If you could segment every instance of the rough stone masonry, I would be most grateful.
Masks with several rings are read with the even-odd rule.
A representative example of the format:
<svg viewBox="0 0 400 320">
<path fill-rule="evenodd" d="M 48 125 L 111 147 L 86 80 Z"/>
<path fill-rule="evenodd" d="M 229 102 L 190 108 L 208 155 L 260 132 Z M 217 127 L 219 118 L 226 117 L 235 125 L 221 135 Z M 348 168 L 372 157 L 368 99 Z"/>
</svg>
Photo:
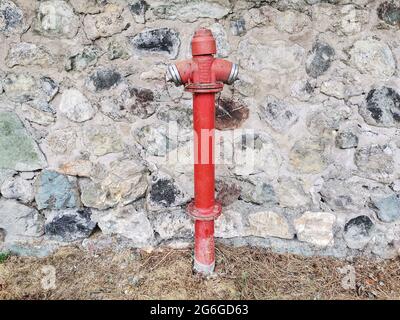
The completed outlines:
<svg viewBox="0 0 400 320">
<path fill-rule="evenodd" d="M 165 82 L 165 66 L 175 59 L 190 58 L 190 38 L 198 27 L 209 27 L 217 38 L 218 55 L 240 63 L 240 79 L 218 97 L 217 128 L 221 137 L 231 142 L 232 162 L 217 165 L 217 197 L 223 204 L 223 213 L 216 223 L 216 236 L 229 243 L 265 246 L 279 252 L 292 252 L 307 255 L 330 255 L 342 257 L 364 254 L 389 258 L 400 254 L 400 84 L 398 63 L 400 59 L 400 2 L 380 0 L 252 0 L 180 0 L 166 1 L 144 0 L 50 0 L 46 1 L 0 0 L 0 249 L 28 255 L 44 255 L 61 245 L 77 241 L 87 247 L 99 245 L 90 235 L 100 232 L 103 245 L 110 237 L 133 247 L 189 244 L 194 231 L 185 209 L 193 194 L 191 95 Z M 235 156 L 238 149 L 245 149 L 254 156 L 254 163 L 241 162 Z M 171 133 L 171 123 L 175 123 L 180 134 Z M 252 144 L 247 143 L 249 134 L 253 136 Z"/>
</svg>

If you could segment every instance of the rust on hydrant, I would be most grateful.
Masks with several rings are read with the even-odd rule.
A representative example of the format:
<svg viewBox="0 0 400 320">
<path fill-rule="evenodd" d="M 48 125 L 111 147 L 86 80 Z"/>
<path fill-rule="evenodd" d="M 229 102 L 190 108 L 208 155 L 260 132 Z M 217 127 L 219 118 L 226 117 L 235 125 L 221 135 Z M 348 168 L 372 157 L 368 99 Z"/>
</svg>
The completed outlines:
<svg viewBox="0 0 400 320">
<path fill-rule="evenodd" d="M 177 62 L 168 66 L 167 73 L 167 81 L 174 82 L 176 86 L 184 85 L 185 91 L 193 93 L 193 118 L 195 151 L 194 162 L 194 201 L 188 205 L 188 212 L 195 220 L 194 270 L 204 274 L 208 274 L 213 272 L 215 264 L 214 231 L 214 221 L 221 213 L 221 205 L 215 199 L 214 135 L 215 125 L 215 93 L 222 91 L 224 84 L 232 84 L 238 77 L 238 66 L 226 60 L 215 58 L 216 50 L 216 42 L 211 31 L 205 28 L 200 28 L 195 32 L 191 44 L 193 58 Z"/>
</svg>

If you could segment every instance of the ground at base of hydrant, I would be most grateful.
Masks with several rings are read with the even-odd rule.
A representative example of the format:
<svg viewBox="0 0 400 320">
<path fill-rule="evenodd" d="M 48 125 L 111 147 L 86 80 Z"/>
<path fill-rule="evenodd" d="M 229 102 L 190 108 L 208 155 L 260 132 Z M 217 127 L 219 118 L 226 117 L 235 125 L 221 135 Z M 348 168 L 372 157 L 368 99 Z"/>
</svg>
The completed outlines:
<svg viewBox="0 0 400 320">
<path fill-rule="evenodd" d="M 246 247 L 233 247 L 218 245 L 216 251 L 217 257 L 215 274 L 206 278 L 192 274 L 192 249 L 180 249 L 162 248 L 151 251 L 128 249 L 117 252 L 108 249 L 97 252 L 85 251 L 76 247 L 63 247 L 46 258 L 3 256 L 0 262 L 0 299 L 393 299 L 400 299 L 400 259 L 386 260 L 374 260 L 363 258 L 357 258 L 351 261 L 324 257 L 304 257 L 288 254 L 276 254 L 265 249 Z"/>
</svg>

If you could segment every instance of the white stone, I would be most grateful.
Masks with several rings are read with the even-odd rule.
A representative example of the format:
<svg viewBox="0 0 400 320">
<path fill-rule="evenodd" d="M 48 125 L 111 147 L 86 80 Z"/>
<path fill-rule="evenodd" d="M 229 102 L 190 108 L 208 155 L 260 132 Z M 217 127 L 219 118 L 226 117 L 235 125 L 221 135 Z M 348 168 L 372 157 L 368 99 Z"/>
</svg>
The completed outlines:
<svg viewBox="0 0 400 320">
<path fill-rule="evenodd" d="M 275 212 L 269 211 L 263 211 L 249 214 L 248 218 L 249 222 L 249 227 L 246 234 L 250 236 L 267 237 L 269 236 L 287 239 L 293 239 L 293 233 L 290 229 L 290 227 L 285 217 Z"/>
<path fill-rule="evenodd" d="M 194 229 L 193 225 L 193 221 L 190 217 L 185 210 L 180 209 L 180 210 L 169 211 L 165 211 L 161 213 L 158 212 L 154 214 L 154 220 L 152 222 L 154 230 L 158 235 L 161 239 L 166 240 L 176 238 L 186 238 L 191 237 Z"/>
<path fill-rule="evenodd" d="M 89 120 L 93 117 L 96 112 L 89 101 L 79 90 L 75 89 L 67 89 L 62 95 L 59 107 L 59 111 L 65 116 L 69 119 L 75 122 L 83 122 Z"/>
<path fill-rule="evenodd" d="M 336 219 L 334 215 L 330 213 L 324 212 L 313 212 L 307 211 L 300 217 L 294 220 L 294 224 L 297 234 L 297 238 L 301 241 L 305 241 L 320 247 L 331 246 L 334 244 L 333 229 L 334 224 Z"/>
<path fill-rule="evenodd" d="M 349 53 L 351 57 L 351 62 L 361 73 L 370 75 L 379 79 L 389 78 L 394 75 L 396 68 L 396 62 L 393 56 L 393 54 L 390 48 L 386 43 L 373 39 L 368 39 L 355 42 Z"/>
<path fill-rule="evenodd" d="M 10 199 L 16 199 L 20 200 L 24 203 L 28 203 L 34 200 L 34 191 L 31 182 L 27 181 L 20 177 L 11 177 L 6 179 L 1 186 L 1 193 L 3 197 Z"/>
<path fill-rule="evenodd" d="M 309 198 L 304 191 L 302 186 L 298 181 L 288 178 L 280 178 L 277 184 L 276 191 L 278 199 L 280 206 L 285 207 L 293 207 L 306 206 L 310 202 Z"/>
<path fill-rule="evenodd" d="M 0 199 L 0 230 L 5 230 L 5 242 L 11 242 L 26 239 L 30 237 L 38 237 L 42 235 L 44 230 L 44 218 L 37 210 L 18 203 L 13 200 Z"/>
</svg>

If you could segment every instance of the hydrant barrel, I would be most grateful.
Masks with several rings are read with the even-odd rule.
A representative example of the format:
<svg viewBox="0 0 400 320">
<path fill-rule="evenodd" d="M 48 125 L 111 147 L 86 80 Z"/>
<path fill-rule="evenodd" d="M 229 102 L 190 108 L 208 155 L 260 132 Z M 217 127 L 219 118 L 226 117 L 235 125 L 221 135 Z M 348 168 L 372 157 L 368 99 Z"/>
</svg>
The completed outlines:
<svg viewBox="0 0 400 320">
<path fill-rule="evenodd" d="M 214 232 L 214 221 L 221 213 L 221 205 L 215 201 L 215 176 L 214 153 L 215 107 L 215 93 L 222 91 L 224 83 L 231 84 L 238 78 L 238 66 L 226 60 L 213 58 L 216 51 L 216 43 L 211 31 L 205 28 L 201 28 L 195 32 L 192 41 L 192 59 L 177 62 L 167 67 L 166 81 L 174 82 L 176 86 L 185 85 L 185 91 L 193 92 L 193 107 L 194 149 L 194 201 L 188 205 L 188 212 L 195 220 L 194 270 L 201 273 L 206 274 L 213 272 L 215 263 Z"/>
<path fill-rule="evenodd" d="M 195 135 L 194 148 L 195 155 L 194 156 L 194 183 L 195 207 L 200 208 L 211 208 L 215 205 L 214 192 L 214 188 L 209 187 L 215 185 L 214 147 L 215 109 L 215 93 L 209 93 L 195 94 L 193 95 L 193 123 Z"/>
</svg>

